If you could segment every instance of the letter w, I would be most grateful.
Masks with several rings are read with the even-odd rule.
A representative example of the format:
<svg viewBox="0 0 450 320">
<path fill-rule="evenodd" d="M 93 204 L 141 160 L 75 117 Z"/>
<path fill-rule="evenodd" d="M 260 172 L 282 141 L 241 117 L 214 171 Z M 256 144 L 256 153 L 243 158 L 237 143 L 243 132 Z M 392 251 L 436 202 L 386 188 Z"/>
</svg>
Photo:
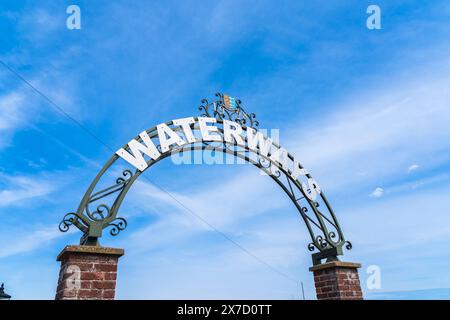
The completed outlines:
<svg viewBox="0 0 450 320">
<path fill-rule="evenodd" d="M 247 127 L 247 142 L 248 148 L 254 150 L 252 151 L 258 152 L 257 146 L 258 147 L 259 145 L 259 153 L 265 156 L 267 156 L 271 148 L 272 144 L 272 140 L 273 139 L 269 138 L 266 139 L 262 133 L 257 131 L 250 127 Z"/>
<path fill-rule="evenodd" d="M 143 156 L 143 153 L 149 156 L 154 160 L 158 159 L 161 155 L 152 141 L 145 130 L 139 134 L 144 144 L 141 143 L 135 139 L 132 139 L 128 144 L 131 153 L 127 151 L 123 148 L 121 148 L 115 153 L 122 158 L 141 171 L 145 170 L 148 166 Z"/>
</svg>

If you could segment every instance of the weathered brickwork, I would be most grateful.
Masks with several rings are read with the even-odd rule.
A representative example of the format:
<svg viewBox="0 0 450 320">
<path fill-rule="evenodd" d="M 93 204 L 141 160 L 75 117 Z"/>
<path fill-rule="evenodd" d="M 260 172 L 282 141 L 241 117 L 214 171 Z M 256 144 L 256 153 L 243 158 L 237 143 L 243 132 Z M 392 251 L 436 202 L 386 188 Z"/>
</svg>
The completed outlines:
<svg viewBox="0 0 450 320">
<path fill-rule="evenodd" d="M 61 267 L 57 287 L 56 300 L 82 299 L 83 300 L 113 300 L 115 295 L 118 262 L 119 258 L 125 252 L 121 249 L 86 246 L 67 246 L 58 257 L 57 261 L 61 261 Z"/>
<path fill-rule="evenodd" d="M 313 272 L 317 298 L 319 300 L 359 300 L 363 299 L 361 287 L 357 269 L 361 267 L 360 264 L 335 261 L 312 267 L 309 270 Z"/>
</svg>

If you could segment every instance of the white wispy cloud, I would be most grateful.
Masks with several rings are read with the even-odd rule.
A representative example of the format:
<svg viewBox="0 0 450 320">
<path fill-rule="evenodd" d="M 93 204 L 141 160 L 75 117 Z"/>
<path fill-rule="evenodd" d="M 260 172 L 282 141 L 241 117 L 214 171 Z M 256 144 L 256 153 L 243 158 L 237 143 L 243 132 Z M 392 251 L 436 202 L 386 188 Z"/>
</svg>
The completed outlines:
<svg viewBox="0 0 450 320">
<path fill-rule="evenodd" d="M 23 124 L 24 120 L 25 103 L 25 97 L 22 93 L 18 92 L 10 92 L 10 93 L 0 96 L 0 148 L 6 144 L 9 139 L 9 135 L 14 129 Z"/>
<path fill-rule="evenodd" d="M 163 242 L 177 241 L 181 236 L 187 237 L 199 232 L 212 231 L 211 227 L 204 223 L 203 219 L 219 230 L 232 233 L 238 232 L 240 223 L 259 215 L 275 210 L 280 210 L 290 205 L 289 201 L 268 176 L 261 176 L 258 170 L 243 170 L 244 174 L 232 175 L 228 178 L 220 181 L 218 185 L 212 185 L 206 181 L 199 181 L 199 189 L 187 193 L 168 190 L 169 194 L 159 189 L 142 179 L 136 183 L 136 187 L 131 190 L 129 196 L 132 208 L 123 210 L 133 212 L 140 211 L 152 214 L 158 217 L 158 221 L 147 227 L 141 229 L 132 236 L 134 244 L 145 243 L 145 246 L 161 244 Z M 183 228 L 177 235 L 167 230 L 176 225 Z M 144 243 L 143 239 L 150 239 Z M 293 206 L 290 210 L 296 210 Z M 260 201 L 263 197 L 264 201 Z"/>
<path fill-rule="evenodd" d="M 80 198 L 83 186 L 77 187 L 84 173 L 77 169 L 73 169 L 69 172 L 51 171 L 43 171 L 33 174 L 8 174 L 0 171 L 0 218 L 1 222 L 0 243 L 8 243 L 8 239 L 15 239 L 0 249 L 0 258 L 31 252 L 39 252 L 44 249 L 47 244 L 68 234 L 59 231 L 57 223 L 62 219 L 65 213 L 75 210 L 69 205 L 76 205 L 77 199 L 73 202 L 73 198 Z M 71 228 L 68 233 L 76 232 L 77 228 Z"/>
<path fill-rule="evenodd" d="M 52 105 L 25 83 L 21 83 L 17 86 L 9 87 L 0 97 L 0 150 L 10 145 L 12 141 L 14 134 L 26 127 L 38 128 L 36 126 L 43 122 L 52 121 L 57 118 L 60 121 L 66 121 L 65 117 L 60 114 Z M 42 72 L 36 77 L 24 75 L 31 84 L 64 110 L 69 113 L 78 117 L 80 113 L 74 102 L 75 82 L 66 78 L 61 73 L 42 70 Z M 10 77 L 15 78 L 16 76 L 8 71 L 4 70 L 3 77 Z M 84 119 L 81 115 L 80 119 Z"/>
<path fill-rule="evenodd" d="M 37 177 L 39 176 L 13 175 L 8 175 L 0 172 L 0 177 L 2 181 L 3 188 L 0 192 L 0 207 L 4 207 L 22 204 L 26 201 L 34 198 L 43 197 L 49 194 L 57 189 L 57 183 L 48 179 L 43 176 Z"/>
<path fill-rule="evenodd" d="M 58 31 L 62 31 L 66 28 L 65 21 L 66 16 L 65 11 L 58 8 L 60 10 L 49 10 L 41 8 L 32 8 L 27 13 L 21 15 L 18 21 L 18 26 L 22 32 L 22 36 L 29 41 L 30 41 L 35 45 L 42 45 L 43 43 L 51 40 L 53 35 Z"/>
<path fill-rule="evenodd" d="M 384 189 L 380 187 L 377 187 L 370 195 L 371 197 L 378 198 L 382 197 L 384 193 Z"/>
<path fill-rule="evenodd" d="M 445 85 L 450 79 L 450 72 L 447 61 L 441 61 L 429 67 L 435 71 L 431 77 L 427 71 L 421 75 L 419 71 L 415 73 L 415 79 L 406 79 L 402 76 L 393 79 L 391 84 L 382 86 L 376 90 L 359 94 L 347 99 L 342 105 L 332 107 L 335 111 L 320 120 L 315 120 L 313 126 L 301 126 L 301 130 L 297 130 L 293 136 L 301 136 L 301 139 L 287 142 L 304 165 L 312 171 L 325 190 L 335 191 L 351 185 L 359 189 L 371 183 L 395 180 L 402 176 L 405 167 L 409 167 L 412 159 L 418 160 L 430 169 L 449 161 L 448 150 L 450 146 L 450 131 L 447 126 L 450 121 L 450 94 Z"/>
<path fill-rule="evenodd" d="M 168 224 L 160 228 L 154 223 L 152 230 L 138 239 L 131 237 L 122 241 L 130 248 L 127 252 L 129 259 L 123 267 L 131 272 L 123 275 L 118 297 L 145 299 L 152 298 L 183 298 L 187 297 L 204 298 L 232 298 L 265 297 L 288 298 L 289 294 L 297 296 L 297 285 L 308 276 L 307 268 L 298 268 L 299 264 L 309 264 L 309 257 L 303 254 L 305 248 L 298 244 L 303 242 L 305 236 L 296 216 L 286 214 L 287 219 L 274 215 L 270 219 L 254 224 L 236 226 L 233 231 L 232 238 L 260 259 L 269 264 L 271 268 L 239 249 L 231 243 L 214 234 L 207 238 L 203 237 L 199 238 L 199 231 L 186 228 L 176 224 Z M 135 274 L 142 274 L 139 288 L 135 291 L 136 281 Z M 182 286 L 184 290 L 173 291 L 174 286 Z M 142 253 L 143 247 L 147 248 L 148 254 Z M 312 297 L 312 287 L 307 294 Z M 165 290 L 155 289 L 163 286 Z M 298 229 L 291 227 L 298 224 Z M 267 292 L 272 287 L 272 293 Z M 220 280 L 216 277 L 220 274 Z"/>
<path fill-rule="evenodd" d="M 417 164 L 413 164 L 408 167 L 408 171 L 409 173 L 417 170 L 418 168 L 419 170 L 419 165 Z"/>
<path fill-rule="evenodd" d="M 0 241 L 3 243 L 8 243 L 8 245 L 4 245 L 0 247 L 0 259 L 19 254 L 29 252 L 33 250 L 41 247 L 49 242 L 65 235 L 59 231 L 56 225 L 49 226 L 27 226 L 25 233 L 23 229 L 19 230 L 14 230 L 14 241 L 8 241 L 12 235 L 9 233 L 3 233 L 0 237 Z"/>
</svg>

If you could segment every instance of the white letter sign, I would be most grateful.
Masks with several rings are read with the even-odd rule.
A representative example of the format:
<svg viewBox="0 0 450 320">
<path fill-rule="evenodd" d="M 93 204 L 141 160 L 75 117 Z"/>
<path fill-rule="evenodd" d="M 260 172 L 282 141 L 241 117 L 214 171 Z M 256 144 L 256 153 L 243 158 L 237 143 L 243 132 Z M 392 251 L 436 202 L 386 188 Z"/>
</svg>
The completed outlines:
<svg viewBox="0 0 450 320">
<path fill-rule="evenodd" d="M 145 145 L 142 144 L 134 139 L 128 143 L 131 153 L 127 152 L 124 148 L 119 149 L 116 153 L 118 155 L 128 162 L 141 171 L 145 170 L 148 166 L 142 154 L 143 153 L 149 156 L 154 160 L 160 157 L 160 153 L 159 152 L 151 140 L 146 131 L 144 131 L 138 136 L 140 136 Z"/>
</svg>

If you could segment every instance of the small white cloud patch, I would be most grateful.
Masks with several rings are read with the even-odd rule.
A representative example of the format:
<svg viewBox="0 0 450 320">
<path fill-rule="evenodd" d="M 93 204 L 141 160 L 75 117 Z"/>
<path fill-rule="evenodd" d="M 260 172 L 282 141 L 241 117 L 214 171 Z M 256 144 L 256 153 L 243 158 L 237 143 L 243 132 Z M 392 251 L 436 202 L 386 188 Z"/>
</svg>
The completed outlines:
<svg viewBox="0 0 450 320">
<path fill-rule="evenodd" d="M 377 187 L 370 195 L 371 197 L 376 198 L 380 198 L 384 193 L 384 189 L 380 187 Z"/>
<path fill-rule="evenodd" d="M 418 169 L 419 167 L 419 165 L 417 164 L 413 164 L 409 166 L 408 169 L 408 173 L 412 172 Z"/>
</svg>

